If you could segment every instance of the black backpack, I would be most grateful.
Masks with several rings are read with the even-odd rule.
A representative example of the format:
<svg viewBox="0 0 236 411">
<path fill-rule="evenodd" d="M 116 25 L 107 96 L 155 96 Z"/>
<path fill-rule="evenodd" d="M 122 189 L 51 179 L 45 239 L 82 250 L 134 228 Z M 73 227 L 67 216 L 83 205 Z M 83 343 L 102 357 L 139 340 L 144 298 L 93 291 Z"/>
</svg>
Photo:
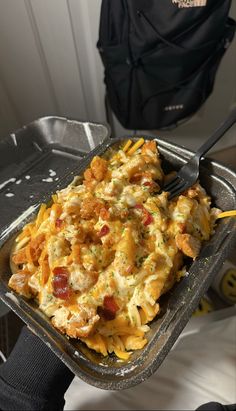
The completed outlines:
<svg viewBox="0 0 236 411">
<path fill-rule="evenodd" d="M 175 125 L 181 120 L 186 118 L 198 110 L 213 90 L 214 80 L 221 58 L 234 36 L 235 28 L 235 21 L 228 16 L 231 0 L 103 0 L 101 9 L 99 39 L 97 44 L 105 69 L 105 81 L 108 99 L 111 107 L 121 124 L 127 129 L 159 129 Z"/>
</svg>

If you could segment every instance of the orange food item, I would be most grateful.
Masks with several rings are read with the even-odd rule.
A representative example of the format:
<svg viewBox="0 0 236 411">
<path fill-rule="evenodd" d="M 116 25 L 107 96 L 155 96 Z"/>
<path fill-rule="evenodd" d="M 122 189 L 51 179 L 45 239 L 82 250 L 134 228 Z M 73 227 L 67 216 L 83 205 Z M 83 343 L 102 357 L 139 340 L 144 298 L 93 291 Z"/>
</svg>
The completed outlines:
<svg viewBox="0 0 236 411">
<path fill-rule="evenodd" d="M 94 176 L 97 181 L 102 181 L 105 177 L 107 170 L 107 161 L 98 156 L 95 156 L 92 161 L 90 167 L 91 165 L 91 169 Z"/>
</svg>

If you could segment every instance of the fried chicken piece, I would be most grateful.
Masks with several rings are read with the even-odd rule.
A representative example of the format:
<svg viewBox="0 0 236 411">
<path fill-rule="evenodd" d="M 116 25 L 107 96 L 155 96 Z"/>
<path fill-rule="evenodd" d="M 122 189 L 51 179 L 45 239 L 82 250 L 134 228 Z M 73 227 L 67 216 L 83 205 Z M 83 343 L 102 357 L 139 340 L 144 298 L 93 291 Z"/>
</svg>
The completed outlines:
<svg viewBox="0 0 236 411">
<path fill-rule="evenodd" d="M 143 144 L 141 151 L 141 154 L 144 155 L 148 154 L 149 151 L 150 153 L 150 151 L 156 154 L 157 154 L 157 148 L 156 143 L 153 139 L 152 141 L 147 141 L 147 142 Z"/>
<path fill-rule="evenodd" d="M 27 262 L 26 249 L 25 247 L 19 250 L 15 253 L 14 254 L 12 257 L 12 261 L 17 265 L 23 264 Z"/>
<path fill-rule="evenodd" d="M 32 296 L 32 294 L 30 288 L 28 284 L 28 279 L 29 281 L 30 276 L 29 272 L 25 270 L 22 270 L 12 275 L 9 281 L 8 285 L 14 290 L 21 295 L 26 296 L 24 297 L 31 298 Z"/>
<path fill-rule="evenodd" d="M 194 259 L 197 257 L 200 251 L 201 245 L 200 241 L 196 238 L 189 234 L 177 234 L 175 238 L 177 247 L 187 256 L 188 256 Z"/>
<path fill-rule="evenodd" d="M 101 181 L 104 179 L 107 172 L 107 161 L 98 156 L 95 156 L 90 164 L 92 172 L 94 176 L 97 181 Z"/>
<path fill-rule="evenodd" d="M 84 199 L 81 205 L 80 214 L 83 219 L 89 219 L 93 217 L 96 215 L 98 216 L 102 208 L 104 208 L 104 204 L 100 201 L 97 199 L 93 197 L 89 197 Z"/>
<path fill-rule="evenodd" d="M 62 307 L 58 309 L 54 312 L 54 316 L 52 319 L 52 324 L 62 332 L 68 335 L 73 338 L 77 338 L 86 337 L 90 334 L 94 326 L 100 318 L 97 314 L 95 308 L 88 307 L 81 305 L 77 305 L 68 307 Z"/>
<path fill-rule="evenodd" d="M 87 182 L 89 182 L 94 179 L 94 176 L 92 171 L 91 168 L 87 168 L 89 169 L 86 169 L 84 173 L 84 177 Z"/>
</svg>

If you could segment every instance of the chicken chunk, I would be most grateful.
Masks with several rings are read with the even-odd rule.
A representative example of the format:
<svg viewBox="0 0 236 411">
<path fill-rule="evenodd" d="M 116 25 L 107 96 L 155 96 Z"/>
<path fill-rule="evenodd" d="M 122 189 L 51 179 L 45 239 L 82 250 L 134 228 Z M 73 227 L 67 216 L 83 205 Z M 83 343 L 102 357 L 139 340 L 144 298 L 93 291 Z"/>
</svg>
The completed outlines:
<svg viewBox="0 0 236 411">
<path fill-rule="evenodd" d="M 92 161 L 90 167 L 91 165 L 91 169 L 94 176 L 97 181 L 101 181 L 104 179 L 107 172 L 107 161 L 98 156 L 95 156 Z"/>
<path fill-rule="evenodd" d="M 27 262 L 26 249 L 27 248 L 23 248 L 19 250 L 12 256 L 12 261 L 17 265 L 23 264 Z"/>
<path fill-rule="evenodd" d="M 143 144 L 141 151 L 142 155 L 144 155 L 150 153 L 150 152 L 153 153 L 157 154 L 157 148 L 156 143 L 153 139 L 152 141 L 147 141 L 147 142 Z"/>
<path fill-rule="evenodd" d="M 96 313 L 96 309 L 92 307 L 75 305 L 77 306 L 71 307 L 62 307 L 56 310 L 52 319 L 52 322 L 54 326 L 64 333 L 66 332 L 70 337 L 74 338 L 87 337 L 100 317 Z"/>
<path fill-rule="evenodd" d="M 74 265 L 71 270 L 70 279 L 70 284 L 72 288 L 76 291 L 85 292 L 91 288 L 96 282 L 98 278 L 98 273 L 95 271 L 86 271 L 79 265 Z"/>
<path fill-rule="evenodd" d="M 90 219 L 96 215 L 98 216 L 102 208 L 104 208 L 104 204 L 100 201 L 95 198 L 91 197 L 87 197 L 89 198 L 85 198 L 82 203 L 80 213 L 82 218 L 85 219 Z"/>
<path fill-rule="evenodd" d="M 12 275 L 9 281 L 8 285 L 14 290 L 21 295 L 22 295 L 28 298 L 31 298 L 32 296 L 30 288 L 28 284 L 28 281 L 30 277 L 29 273 L 28 273 L 24 270 L 22 270 L 17 273 Z"/>
<path fill-rule="evenodd" d="M 196 238 L 189 234 L 178 234 L 175 239 L 177 247 L 187 256 L 188 256 L 194 259 L 197 257 L 200 251 L 201 245 L 200 241 Z"/>
</svg>

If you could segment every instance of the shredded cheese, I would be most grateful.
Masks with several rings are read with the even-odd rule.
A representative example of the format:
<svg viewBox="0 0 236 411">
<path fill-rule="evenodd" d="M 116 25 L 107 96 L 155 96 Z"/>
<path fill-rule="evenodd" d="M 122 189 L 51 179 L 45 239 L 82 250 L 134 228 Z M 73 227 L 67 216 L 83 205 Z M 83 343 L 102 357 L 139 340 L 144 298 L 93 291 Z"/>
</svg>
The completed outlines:
<svg viewBox="0 0 236 411">
<path fill-rule="evenodd" d="M 130 149 L 127 154 L 130 155 L 131 155 L 139 148 L 144 144 L 144 139 L 142 138 L 140 138 Z"/>
<path fill-rule="evenodd" d="M 220 218 L 235 216 L 236 218 L 236 210 L 229 210 L 231 211 L 226 211 L 221 213 L 217 215 L 217 219 Z"/>
<path fill-rule="evenodd" d="M 128 140 L 124 146 L 123 149 L 124 152 L 126 152 L 132 144 L 132 140 Z"/>
<path fill-rule="evenodd" d="M 45 203 L 41 204 L 37 217 L 36 222 L 36 227 L 38 228 L 42 222 L 43 220 L 43 216 L 45 211 L 47 207 Z"/>
<path fill-rule="evenodd" d="M 116 348 L 115 347 L 114 351 L 117 357 L 123 360 L 128 360 L 131 354 L 131 352 L 125 352 L 120 350 Z"/>
</svg>

